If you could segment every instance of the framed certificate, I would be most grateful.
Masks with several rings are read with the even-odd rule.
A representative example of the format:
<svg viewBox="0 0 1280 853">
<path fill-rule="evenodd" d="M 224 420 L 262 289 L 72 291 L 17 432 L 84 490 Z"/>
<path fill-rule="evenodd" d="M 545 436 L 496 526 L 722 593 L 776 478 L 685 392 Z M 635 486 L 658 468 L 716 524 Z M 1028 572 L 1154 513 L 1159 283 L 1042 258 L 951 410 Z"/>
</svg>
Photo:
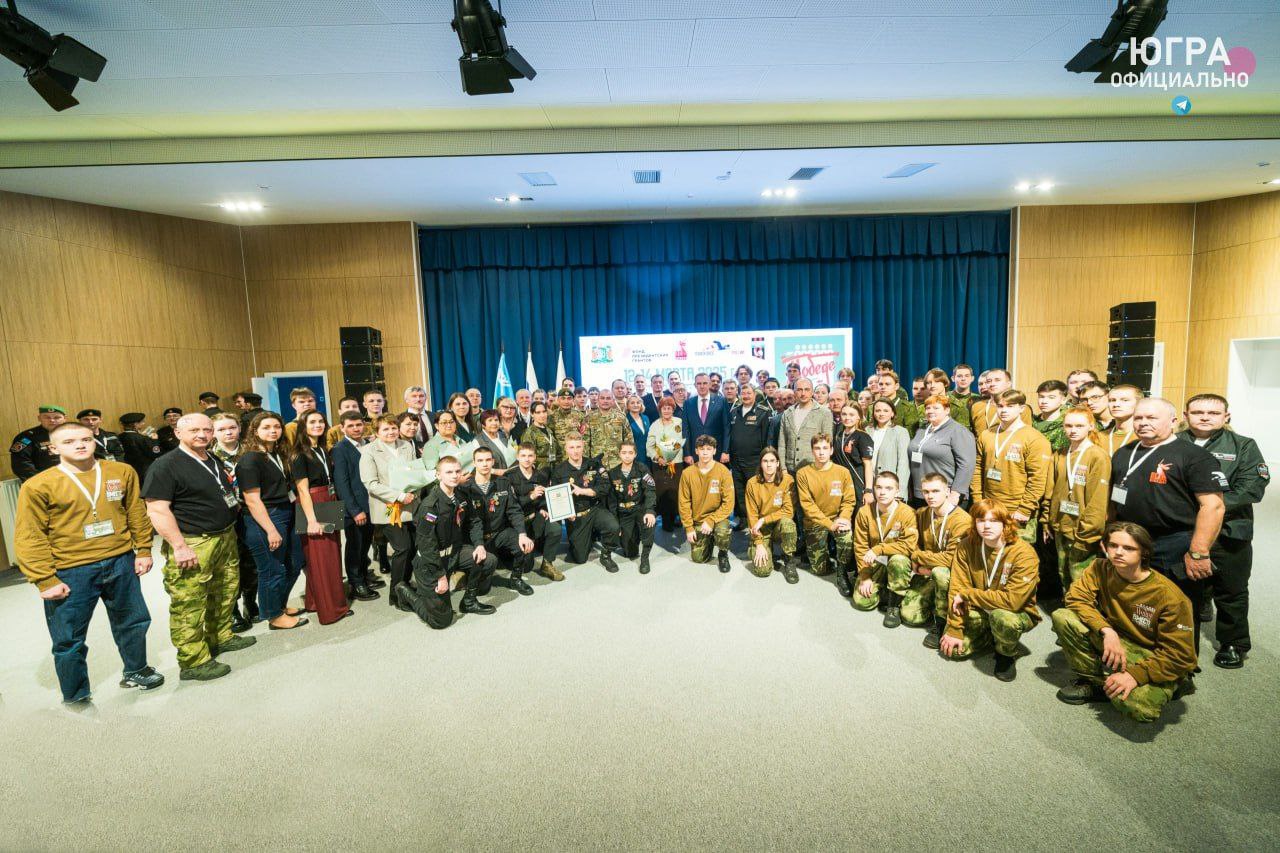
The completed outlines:
<svg viewBox="0 0 1280 853">
<path fill-rule="evenodd" d="M 546 503 L 550 520 L 558 522 L 573 518 L 576 513 L 573 499 L 572 486 L 569 482 L 548 487 L 545 492 Z"/>
</svg>

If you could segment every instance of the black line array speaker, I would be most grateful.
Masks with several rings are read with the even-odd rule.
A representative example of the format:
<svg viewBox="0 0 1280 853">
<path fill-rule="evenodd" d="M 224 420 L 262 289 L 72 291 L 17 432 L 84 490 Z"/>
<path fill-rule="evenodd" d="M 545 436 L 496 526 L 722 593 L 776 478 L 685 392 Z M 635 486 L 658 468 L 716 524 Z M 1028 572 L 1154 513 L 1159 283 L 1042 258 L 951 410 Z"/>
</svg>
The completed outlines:
<svg viewBox="0 0 1280 853">
<path fill-rule="evenodd" d="M 1150 393 L 1153 368 L 1155 345 L 1156 302 L 1127 302 L 1110 308 L 1107 365 L 1107 381 L 1109 385 L 1128 384 L 1137 386 L 1146 393 Z"/>
<path fill-rule="evenodd" d="M 382 338 L 380 330 L 369 327 L 340 327 L 340 340 L 344 390 L 345 395 L 361 398 L 366 391 L 375 388 L 386 394 L 383 363 Z"/>
</svg>

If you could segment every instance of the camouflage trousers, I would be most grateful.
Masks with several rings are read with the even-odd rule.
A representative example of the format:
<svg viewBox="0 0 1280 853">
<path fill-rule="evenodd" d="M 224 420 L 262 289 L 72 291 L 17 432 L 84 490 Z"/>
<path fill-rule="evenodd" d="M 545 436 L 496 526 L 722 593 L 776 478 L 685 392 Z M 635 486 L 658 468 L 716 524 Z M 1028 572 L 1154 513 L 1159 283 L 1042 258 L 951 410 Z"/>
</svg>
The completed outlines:
<svg viewBox="0 0 1280 853">
<path fill-rule="evenodd" d="M 853 539 L 851 531 L 838 533 L 817 525 L 806 525 L 804 532 L 806 549 L 812 573 L 819 576 L 828 574 L 832 571 L 828 553 L 828 536 L 835 538 L 836 562 L 840 569 L 847 570 L 852 562 Z"/>
<path fill-rule="evenodd" d="M 1034 517 L 1018 528 L 1018 537 L 1023 541 L 1035 547 L 1037 543 L 1038 523 Z"/>
<path fill-rule="evenodd" d="M 687 522 L 687 528 L 697 531 L 695 540 L 691 545 L 690 557 L 694 563 L 706 563 L 711 561 L 715 555 L 715 548 L 726 552 L 730 549 L 731 527 L 729 521 L 725 520 L 718 523 L 714 526 L 711 534 L 704 534 L 699 530 L 701 523 Z"/>
<path fill-rule="evenodd" d="M 1069 667 L 1078 676 L 1100 685 L 1106 680 L 1101 655 L 1102 642 L 1100 637 L 1089 630 L 1074 612 L 1064 607 L 1054 611 L 1052 615 L 1052 629 L 1057 636 L 1057 644 L 1063 648 Z M 1151 722 L 1159 717 L 1163 708 L 1173 697 L 1177 684 L 1153 682 L 1133 688 L 1126 700 L 1112 699 L 1111 703 L 1118 710 L 1138 722 Z M 1127 659 L 1135 662 L 1148 658 L 1152 652 L 1121 637 Z"/>
<path fill-rule="evenodd" d="M 1064 594 L 1069 590 L 1074 581 L 1080 577 L 1098 555 L 1096 546 L 1089 548 L 1082 547 L 1074 541 L 1060 534 L 1055 534 L 1055 542 L 1058 560 L 1058 569 Z"/>
<path fill-rule="evenodd" d="M 754 543 L 748 550 L 748 568 L 757 577 L 768 577 L 774 569 L 773 556 L 773 542 L 778 541 L 785 559 L 790 559 L 796 552 L 798 536 L 794 521 L 787 517 L 774 522 L 765 524 L 761 526 L 757 542 L 765 547 L 770 559 L 763 567 L 754 564 Z"/>
<path fill-rule="evenodd" d="M 988 612 L 976 607 L 969 607 L 963 623 L 962 647 L 950 657 L 959 660 L 994 649 L 997 653 L 1016 658 L 1026 653 L 1019 643 L 1020 637 L 1034 626 L 1031 617 L 1023 612 L 1013 612 L 1002 609 L 995 609 Z"/>
<path fill-rule="evenodd" d="M 933 608 L 934 616 L 944 622 L 947 620 L 949 607 L 950 567 L 934 567 L 931 575 L 933 583 Z"/>
<path fill-rule="evenodd" d="M 879 605 L 883 588 L 887 587 L 889 591 L 901 597 L 899 605 L 901 618 L 904 623 L 913 626 L 924 625 L 934 611 L 935 587 L 933 577 L 915 574 L 909 558 L 902 555 L 890 556 L 887 564 L 877 564 L 872 576 L 875 586 L 870 596 L 861 596 L 855 583 L 851 600 L 854 608 L 863 611 L 875 610 Z"/>
<path fill-rule="evenodd" d="M 199 564 L 191 569 L 179 569 L 168 541 L 162 544 L 164 586 L 170 597 L 170 631 L 180 669 L 188 669 L 207 663 L 212 657 L 211 648 L 227 642 L 234 636 L 231 630 L 232 610 L 239 591 L 239 550 L 234 528 L 230 527 L 220 533 L 186 536 L 186 543 L 194 550 Z"/>
</svg>

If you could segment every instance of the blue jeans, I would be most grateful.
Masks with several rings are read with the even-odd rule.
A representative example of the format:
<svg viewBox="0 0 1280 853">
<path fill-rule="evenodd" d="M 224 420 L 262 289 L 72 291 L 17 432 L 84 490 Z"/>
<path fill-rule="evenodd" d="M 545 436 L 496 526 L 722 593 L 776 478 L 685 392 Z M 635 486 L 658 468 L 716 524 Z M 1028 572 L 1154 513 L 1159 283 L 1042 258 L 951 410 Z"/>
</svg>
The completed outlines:
<svg viewBox="0 0 1280 853">
<path fill-rule="evenodd" d="M 269 549 L 266 533 L 253 517 L 246 512 L 245 519 L 245 540 L 257 568 L 258 576 L 258 598 L 261 617 L 265 620 L 275 619 L 284 612 L 288 598 L 301 570 L 302 563 L 301 544 L 294 531 L 295 510 L 291 505 L 286 507 L 267 507 L 267 512 L 282 541 L 280 547 L 273 551 Z"/>
<path fill-rule="evenodd" d="M 87 698 L 91 693 L 88 672 L 86 634 L 97 603 L 101 598 L 106 608 L 114 640 L 123 662 L 125 676 L 147 668 L 146 635 L 151 619 L 134 569 L 135 555 L 131 550 L 99 562 L 57 570 L 58 578 L 71 589 L 67 598 L 44 601 L 46 623 L 51 637 L 55 668 L 64 700 L 70 702 Z"/>
</svg>

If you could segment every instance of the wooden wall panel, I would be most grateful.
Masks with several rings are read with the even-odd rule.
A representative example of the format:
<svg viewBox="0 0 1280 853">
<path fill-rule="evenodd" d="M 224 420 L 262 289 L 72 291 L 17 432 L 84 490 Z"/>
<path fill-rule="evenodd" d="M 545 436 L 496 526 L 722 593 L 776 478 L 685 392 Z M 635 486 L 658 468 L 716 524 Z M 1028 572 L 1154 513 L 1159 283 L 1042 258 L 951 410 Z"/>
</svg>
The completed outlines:
<svg viewBox="0 0 1280 853">
<path fill-rule="evenodd" d="M 1198 204 L 1188 350 L 1187 393 L 1225 392 L 1231 340 L 1280 336 L 1280 193 L 1275 192 Z"/>
<path fill-rule="evenodd" d="M 416 276 L 415 229 L 411 222 L 389 223 L 245 227 L 243 231 L 244 256 L 259 372 L 319 369 L 329 372 L 331 391 L 337 397 L 342 393 L 339 327 L 368 325 L 383 331 L 386 384 L 390 398 L 398 401 L 404 386 L 423 383 Z"/>
<path fill-rule="evenodd" d="M 1157 336 L 1165 345 L 1164 394 L 1180 400 L 1186 385 L 1188 299 L 1192 273 L 1191 247 L 1195 225 L 1195 205 L 1113 205 L 1097 206 L 1026 207 L 1019 210 L 1015 295 L 1016 338 L 1011 339 L 1011 364 L 1016 366 L 1015 384 L 1028 391 L 1045 378 L 1064 378 L 1072 368 L 1089 368 L 1105 374 L 1109 307 L 1122 302 L 1155 300 L 1157 304 Z"/>
<path fill-rule="evenodd" d="M 145 411 L 155 424 L 163 408 L 174 404 L 194 410 L 198 392 L 211 389 L 227 395 L 244 387 L 252 375 L 252 356 L 238 227 L 4 192 L 0 192 L 0 306 L 0 344 L 4 357 L 5 399 L 0 424 L 7 438 L 35 422 L 35 407 L 46 401 L 66 406 L 71 416 L 86 406 L 100 407 L 109 426 L 126 410 Z M 9 476 L 8 456 L 0 456 L 0 475 Z"/>
</svg>

